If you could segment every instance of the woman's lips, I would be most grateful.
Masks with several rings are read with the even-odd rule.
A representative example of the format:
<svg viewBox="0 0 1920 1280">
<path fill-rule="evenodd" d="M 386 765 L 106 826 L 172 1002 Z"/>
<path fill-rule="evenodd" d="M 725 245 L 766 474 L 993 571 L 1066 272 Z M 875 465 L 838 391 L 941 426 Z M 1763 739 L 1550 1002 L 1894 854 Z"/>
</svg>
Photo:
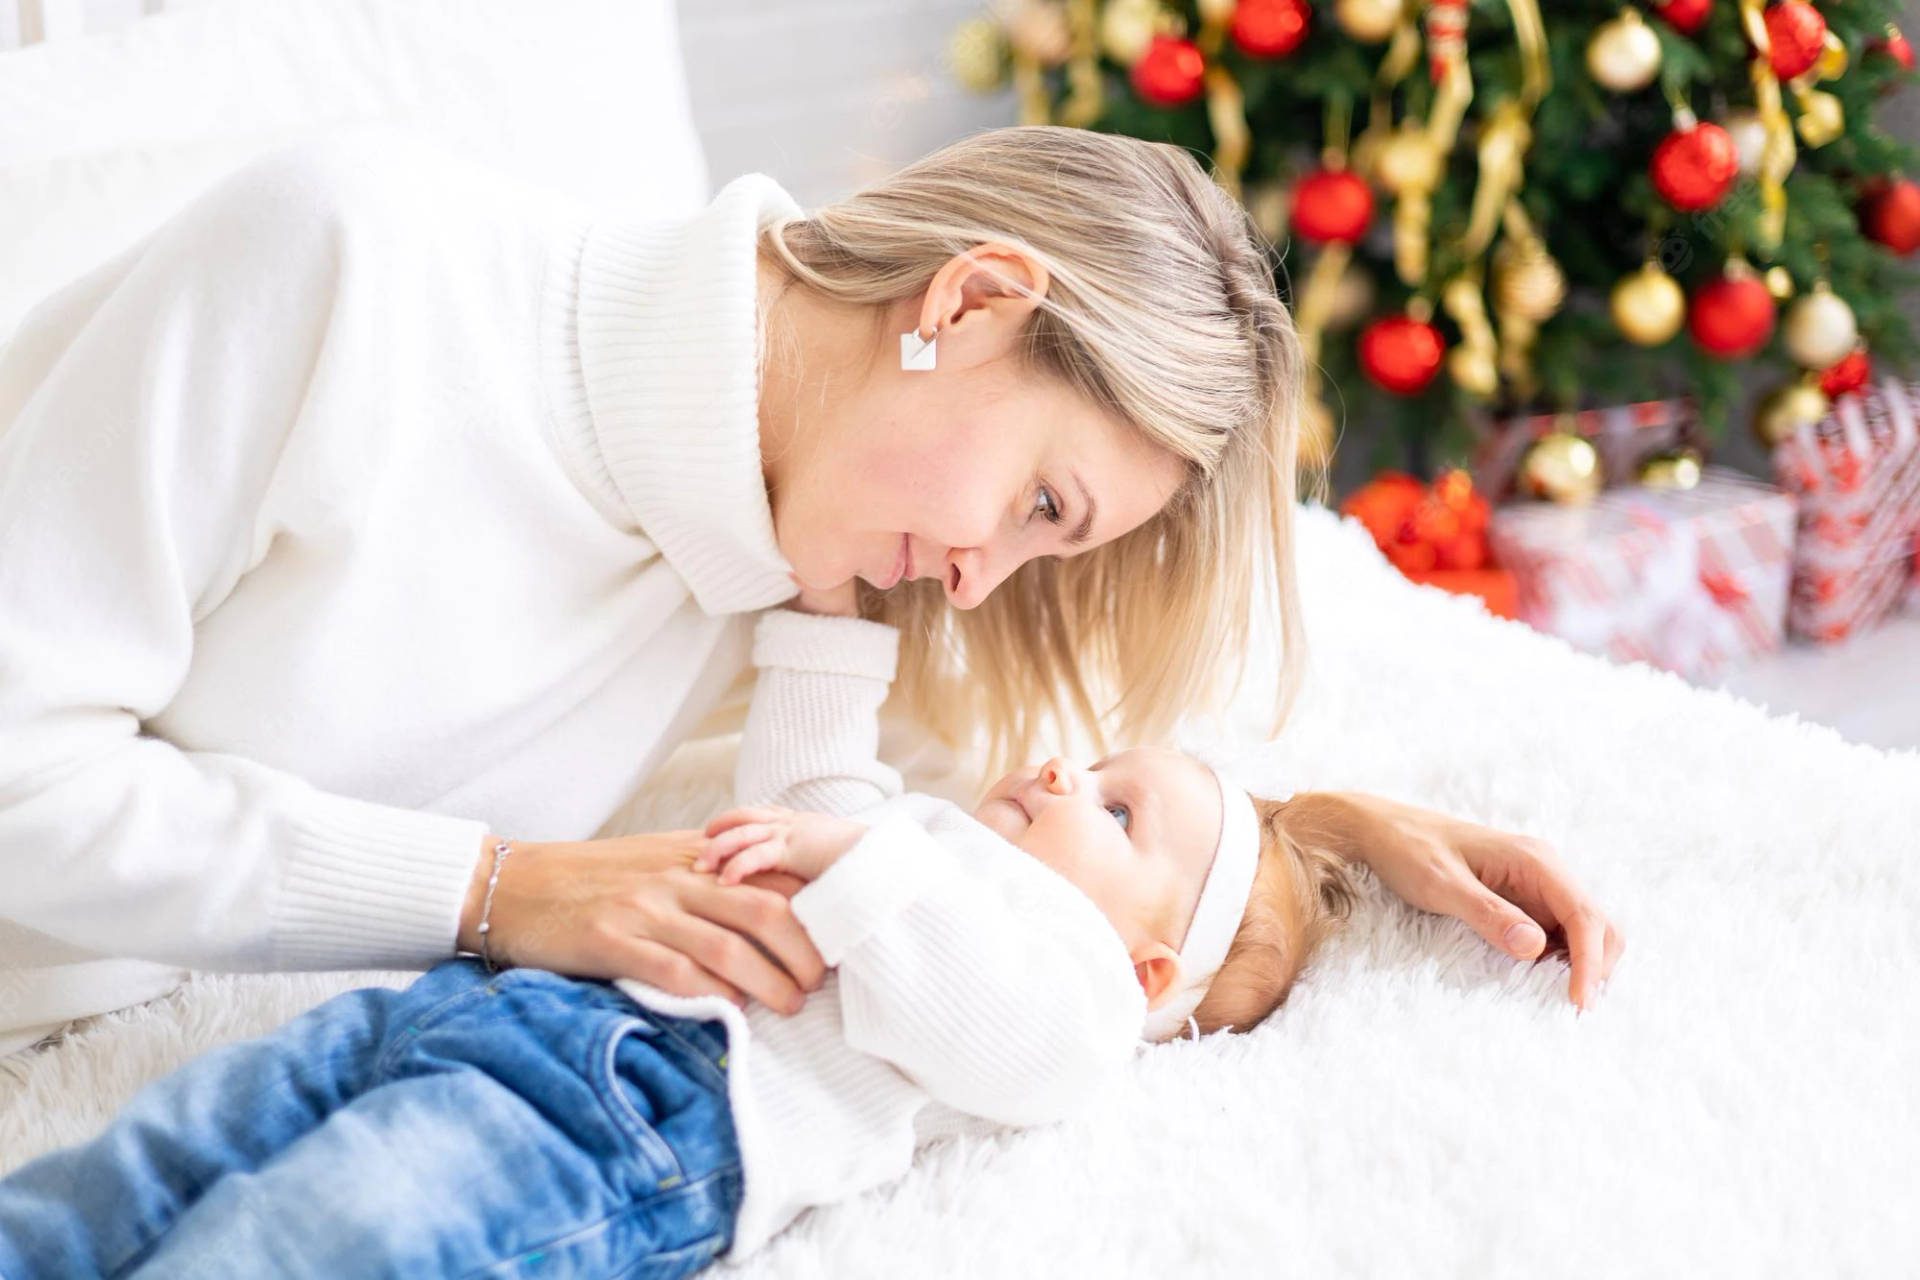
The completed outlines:
<svg viewBox="0 0 1920 1280">
<path fill-rule="evenodd" d="M 908 536 L 903 534 L 897 559 L 889 577 L 885 581 L 874 584 L 883 591 L 891 588 L 910 575 L 911 569 L 911 554 Z"/>
</svg>

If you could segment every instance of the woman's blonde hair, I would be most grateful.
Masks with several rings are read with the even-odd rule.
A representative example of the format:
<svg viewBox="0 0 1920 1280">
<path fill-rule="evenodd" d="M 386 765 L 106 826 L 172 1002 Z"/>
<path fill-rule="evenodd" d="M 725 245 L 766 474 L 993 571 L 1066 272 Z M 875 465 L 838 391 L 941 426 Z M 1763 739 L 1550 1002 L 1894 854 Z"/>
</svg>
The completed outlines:
<svg viewBox="0 0 1920 1280">
<path fill-rule="evenodd" d="M 1248 905 L 1230 948 L 1193 1017 L 1200 1035 L 1225 1028 L 1248 1032 L 1282 1004 L 1314 950 L 1349 919 L 1359 898 L 1358 884 L 1346 860 L 1307 834 L 1297 837 L 1283 825 L 1283 804 L 1255 797 L 1261 832 L 1261 849 Z"/>
<path fill-rule="evenodd" d="M 984 745 L 994 768 L 1028 756 L 1051 728 L 1081 728 L 1102 751 L 1112 740 L 1159 741 L 1188 710 L 1217 709 L 1228 694 L 1225 662 L 1245 653 L 1258 600 L 1270 602 L 1283 651 L 1274 730 L 1289 710 L 1303 654 L 1291 545 L 1301 353 L 1289 314 L 1278 297 L 1268 247 L 1243 208 L 1183 148 L 1070 127 L 1021 126 L 985 131 L 945 147 L 838 203 L 764 229 L 760 247 L 802 285 L 840 302 L 873 305 L 877 325 L 893 303 L 921 296 L 948 260 L 991 239 L 1013 242 L 1044 263 L 1051 281 L 1027 325 L 1020 358 L 1038 376 L 1058 379 L 1186 461 L 1189 479 L 1165 508 L 1135 531 L 1073 558 L 1029 560 L 973 611 L 951 610 L 940 582 L 922 579 L 863 600 L 863 611 L 903 629 L 897 700 L 952 745 Z M 1032 295 L 1020 282 L 1000 275 L 1007 292 Z"/>
</svg>

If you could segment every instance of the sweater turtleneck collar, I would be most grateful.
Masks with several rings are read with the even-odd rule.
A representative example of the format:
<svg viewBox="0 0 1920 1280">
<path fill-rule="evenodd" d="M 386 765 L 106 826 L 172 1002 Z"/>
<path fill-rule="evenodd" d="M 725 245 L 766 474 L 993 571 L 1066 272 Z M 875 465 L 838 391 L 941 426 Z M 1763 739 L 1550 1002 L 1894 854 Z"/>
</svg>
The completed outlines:
<svg viewBox="0 0 1920 1280">
<path fill-rule="evenodd" d="M 704 613 L 719 615 L 767 608 L 796 594 L 789 565 L 778 549 L 760 455 L 756 233 L 769 221 L 804 213 L 774 180 L 756 172 L 731 180 L 699 213 L 669 220 L 604 219 L 578 229 L 576 265 L 557 271 L 548 305 L 560 317 L 548 332 L 549 369 L 558 381 L 554 419 L 561 446 L 597 505 L 624 526 L 637 526 L 684 579 Z"/>
</svg>

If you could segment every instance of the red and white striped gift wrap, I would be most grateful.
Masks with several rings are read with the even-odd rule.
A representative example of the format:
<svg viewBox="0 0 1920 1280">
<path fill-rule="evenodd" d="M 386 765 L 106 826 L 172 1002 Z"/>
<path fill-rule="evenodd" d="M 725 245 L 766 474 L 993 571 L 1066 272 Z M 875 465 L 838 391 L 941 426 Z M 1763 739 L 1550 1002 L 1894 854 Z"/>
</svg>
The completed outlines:
<svg viewBox="0 0 1920 1280">
<path fill-rule="evenodd" d="M 1792 495 L 1734 472 L 1712 466 L 1693 490 L 1618 489 L 1604 492 L 1588 505 L 1515 504 L 1495 510 L 1489 534 L 1496 561 L 1516 575 L 1520 616 L 1537 629 L 1561 636 L 1577 646 L 1621 661 L 1644 661 L 1698 680 L 1712 678 L 1736 663 L 1779 647 L 1784 635 L 1796 510 Z"/>
<path fill-rule="evenodd" d="M 1788 624 L 1793 634 L 1820 641 L 1839 640 L 1874 623 L 1898 605 L 1912 567 L 1916 531 L 1920 529 L 1920 423 L 1915 412 L 1920 386 L 1891 378 L 1837 399 L 1830 414 L 1818 424 L 1803 427 L 1776 447 L 1772 460 L 1777 481 L 1799 498 L 1799 523 Z"/>
</svg>

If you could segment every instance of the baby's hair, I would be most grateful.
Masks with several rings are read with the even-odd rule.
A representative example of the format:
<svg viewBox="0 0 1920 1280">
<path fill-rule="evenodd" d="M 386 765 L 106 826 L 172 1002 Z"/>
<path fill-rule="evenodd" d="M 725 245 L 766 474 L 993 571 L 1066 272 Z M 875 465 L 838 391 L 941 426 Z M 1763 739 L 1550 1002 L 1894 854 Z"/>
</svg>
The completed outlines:
<svg viewBox="0 0 1920 1280">
<path fill-rule="evenodd" d="M 1332 850 L 1295 838 L 1282 826 L 1283 803 L 1256 797 L 1254 801 L 1261 832 L 1261 846 L 1248 906 L 1225 959 L 1193 1016 L 1201 1035 L 1225 1028 L 1240 1032 L 1249 1031 L 1282 1004 L 1314 950 L 1349 919 L 1360 894 L 1348 861 Z"/>
</svg>

